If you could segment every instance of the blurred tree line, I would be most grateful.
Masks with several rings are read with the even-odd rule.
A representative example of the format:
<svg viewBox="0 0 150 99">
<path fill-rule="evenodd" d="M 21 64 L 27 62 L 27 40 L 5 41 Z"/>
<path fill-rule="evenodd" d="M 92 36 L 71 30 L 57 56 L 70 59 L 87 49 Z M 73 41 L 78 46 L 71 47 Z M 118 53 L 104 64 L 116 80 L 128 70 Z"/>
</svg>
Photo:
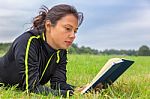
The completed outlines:
<svg viewBox="0 0 150 99">
<path fill-rule="evenodd" d="M 8 52 L 9 47 L 10 49 L 11 43 L 0 43 L 0 54 L 2 54 L 6 52 L 7 50 Z"/>
<path fill-rule="evenodd" d="M 149 46 L 143 45 L 137 50 L 122 50 L 110 49 L 106 49 L 102 51 L 100 51 L 95 49 L 91 49 L 93 48 L 82 46 L 80 47 L 79 48 L 77 44 L 71 44 L 73 45 L 69 48 L 68 52 L 72 54 L 93 54 L 98 55 L 96 54 L 107 55 L 122 55 L 137 56 L 150 56 L 150 48 L 148 47 Z"/>
<path fill-rule="evenodd" d="M 68 50 L 69 53 L 72 54 L 90 54 L 99 55 L 97 54 L 104 55 L 122 55 L 137 56 L 150 56 L 150 48 L 148 46 L 144 45 L 143 45 L 137 50 L 122 50 L 110 49 L 106 49 L 102 51 L 96 50 L 98 49 L 93 49 L 89 47 L 85 47 L 85 46 L 78 47 L 78 45 L 74 43 Z M 8 51 L 8 50 L 11 45 L 11 43 L 0 43 L 0 53 L 4 53 L 4 52 Z"/>
</svg>

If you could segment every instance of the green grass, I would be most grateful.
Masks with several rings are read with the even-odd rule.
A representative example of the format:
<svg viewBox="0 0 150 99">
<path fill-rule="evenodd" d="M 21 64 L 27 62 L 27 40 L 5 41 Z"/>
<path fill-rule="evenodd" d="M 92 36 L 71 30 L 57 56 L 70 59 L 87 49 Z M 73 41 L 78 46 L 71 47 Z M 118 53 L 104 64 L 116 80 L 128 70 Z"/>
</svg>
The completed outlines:
<svg viewBox="0 0 150 99">
<path fill-rule="evenodd" d="M 114 84 L 114 85 L 105 90 L 102 90 L 102 92 L 95 95 L 91 94 L 90 94 L 87 96 L 91 98 L 93 97 L 97 99 L 98 98 L 133 98 L 146 99 L 150 98 L 150 90 L 149 92 L 150 86 L 150 57 L 146 57 L 122 56 L 102 56 L 84 55 L 73 55 L 69 56 L 69 58 L 70 62 L 68 64 L 68 82 L 75 85 L 81 86 L 89 82 L 95 76 L 109 58 L 117 57 L 129 59 L 134 60 L 135 62 L 124 74 L 120 76 Z M 84 97 L 86 96 L 82 96 L 80 97 Z M 74 97 L 76 97 L 75 95 Z"/>
<path fill-rule="evenodd" d="M 90 93 L 83 95 L 81 95 L 78 93 L 71 97 L 71 99 L 112 99 L 116 98 L 125 99 L 150 99 L 150 57 L 134 56 L 115 56 L 87 55 L 69 55 L 68 58 L 69 61 L 67 67 L 67 82 L 70 84 L 78 86 L 82 86 L 86 84 L 92 80 L 93 78 L 98 72 L 106 62 L 107 60 L 111 58 L 116 57 L 124 58 L 134 60 L 135 62 L 127 71 L 116 80 L 114 84 L 107 89 L 103 90 L 99 93 L 92 94 Z M 7 89 L 3 87 L 0 87 L 0 98 L 4 99 L 13 98 L 32 99 L 48 99 L 63 98 L 61 97 L 56 97 L 50 94 L 49 96 L 38 95 L 36 94 L 32 94 L 29 96 L 24 92 L 16 90 L 15 86 Z"/>
</svg>

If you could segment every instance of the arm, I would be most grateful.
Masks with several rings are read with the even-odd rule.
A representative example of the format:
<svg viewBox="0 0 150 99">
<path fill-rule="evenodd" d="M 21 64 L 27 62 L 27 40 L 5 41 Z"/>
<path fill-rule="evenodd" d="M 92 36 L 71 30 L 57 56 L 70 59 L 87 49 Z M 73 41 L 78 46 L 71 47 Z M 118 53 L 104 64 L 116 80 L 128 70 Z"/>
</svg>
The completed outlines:
<svg viewBox="0 0 150 99">
<path fill-rule="evenodd" d="M 51 84 L 51 88 L 53 89 L 68 90 L 72 90 L 73 91 L 74 90 L 74 86 L 71 85 L 66 83 L 67 78 L 66 75 L 67 70 L 66 72 L 67 57 L 67 51 L 66 50 L 62 50 L 59 55 L 60 55 L 60 60 L 57 66 L 55 71 L 52 76 L 50 80 Z"/>
<path fill-rule="evenodd" d="M 14 49 L 15 55 L 16 64 L 20 69 L 20 73 L 19 71 L 21 78 L 21 82 L 19 84 L 21 88 L 21 89 L 29 91 L 33 89 L 35 89 L 33 88 L 39 85 L 39 70 L 38 72 L 39 68 L 38 58 L 37 55 L 38 57 L 38 52 L 36 44 L 36 40 L 32 39 L 30 43 L 28 39 L 29 38 L 28 35 L 24 35 L 24 39 L 23 37 L 18 38 L 14 45 Z M 28 47 L 30 49 L 27 49 L 27 45 Z"/>
<path fill-rule="evenodd" d="M 38 53 L 37 41 L 36 38 L 32 39 L 29 44 L 28 40 L 24 39 L 28 37 L 23 37 L 18 39 L 17 40 L 14 44 L 14 48 L 16 64 L 20 69 L 20 73 L 19 71 L 21 78 L 22 78 L 20 84 L 19 82 L 19 86 L 24 90 L 27 90 L 27 92 L 41 93 L 47 95 L 50 93 L 54 94 L 55 95 L 61 95 L 66 96 L 67 92 L 65 90 L 57 91 L 59 90 L 54 90 L 42 85 L 40 85 L 39 80 L 39 65 L 38 61 L 39 63 L 38 55 L 39 51 Z M 28 45 L 28 49 L 27 47 Z"/>
</svg>

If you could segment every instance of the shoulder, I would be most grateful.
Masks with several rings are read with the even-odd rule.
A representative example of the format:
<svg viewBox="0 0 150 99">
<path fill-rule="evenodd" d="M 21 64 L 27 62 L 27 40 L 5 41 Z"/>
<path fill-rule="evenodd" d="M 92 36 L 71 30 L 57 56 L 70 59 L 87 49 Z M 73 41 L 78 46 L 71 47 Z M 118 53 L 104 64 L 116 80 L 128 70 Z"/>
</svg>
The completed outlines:
<svg viewBox="0 0 150 99">
<path fill-rule="evenodd" d="M 40 35 L 33 35 L 31 31 L 26 31 L 28 32 L 25 32 L 15 39 L 13 43 L 13 47 L 16 47 L 14 48 L 19 47 L 25 47 L 30 44 L 35 45 L 37 45 L 39 42 Z"/>
<path fill-rule="evenodd" d="M 25 32 L 15 39 L 14 42 L 20 42 L 25 43 L 23 42 L 28 42 L 29 39 L 35 39 L 33 38 L 38 39 L 40 35 L 34 35 L 34 32 L 32 30 L 30 31 Z"/>
<path fill-rule="evenodd" d="M 34 54 L 38 53 L 38 51 L 40 47 L 40 39 L 39 41 L 38 36 L 33 35 L 29 32 L 31 31 L 28 31 L 24 33 L 17 38 L 16 38 L 12 44 L 11 49 L 14 53 L 15 57 L 20 57 L 25 55 L 26 53 L 27 52 L 33 55 Z"/>
</svg>

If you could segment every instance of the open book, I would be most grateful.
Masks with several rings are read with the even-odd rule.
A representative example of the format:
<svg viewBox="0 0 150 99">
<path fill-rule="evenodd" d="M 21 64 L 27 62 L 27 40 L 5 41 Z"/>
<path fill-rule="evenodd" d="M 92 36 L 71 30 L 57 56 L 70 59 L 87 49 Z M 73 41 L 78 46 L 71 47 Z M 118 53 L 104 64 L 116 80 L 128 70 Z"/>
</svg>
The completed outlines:
<svg viewBox="0 0 150 99">
<path fill-rule="evenodd" d="M 87 85 L 81 92 L 81 94 L 87 93 L 88 91 L 92 91 L 91 90 L 96 88 L 97 86 L 102 85 L 104 89 L 105 88 L 106 88 L 107 85 L 111 85 L 122 73 L 128 69 L 128 67 L 130 67 L 134 62 L 134 61 L 118 58 L 111 58 L 113 59 L 109 59 L 106 64 L 105 64 L 99 72 L 89 84 L 87 84 Z"/>
</svg>

